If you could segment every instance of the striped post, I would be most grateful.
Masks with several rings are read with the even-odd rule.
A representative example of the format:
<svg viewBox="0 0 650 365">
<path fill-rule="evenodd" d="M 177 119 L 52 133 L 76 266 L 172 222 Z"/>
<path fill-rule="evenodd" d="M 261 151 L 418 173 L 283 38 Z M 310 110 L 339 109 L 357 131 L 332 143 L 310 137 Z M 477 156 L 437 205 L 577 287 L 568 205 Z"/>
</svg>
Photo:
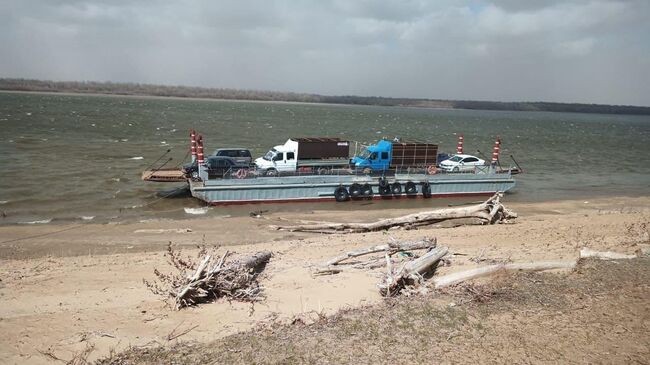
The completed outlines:
<svg viewBox="0 0 650 365">
<path fill-rule="evenodd" d="M 203 139 L 202 135 L 198 135 L 197 138 L 196 142 L 197 146 L 197 162 L 199 166 L 203 164 L 204 162 Z"/>
<path fill-rule="evenodd" d="M 191 155 L 191 162 L 193 163 L 196 161 L 197 157 L 197 149 L 196 151 L 197 146 L 196 135 L 196 131 L 193 129 L 190 130 L 191 148 L 190 147 Z"/>
<path fill-rule="evenodd" d="M 460 134 L 458 138 L 457 150 L 457 154 L 463 154 L 463 146 L 464 138 L 463 134 Z"/>
<path fill-rule="evenodd" d="M 491 163 L 492 165 L 496 165 L 497 164 L 500 150 L 500 144 L 501 142 L 499 137 L 497 135 L 497 139 L 496 139 L 493 151 Z"/>
</svg>

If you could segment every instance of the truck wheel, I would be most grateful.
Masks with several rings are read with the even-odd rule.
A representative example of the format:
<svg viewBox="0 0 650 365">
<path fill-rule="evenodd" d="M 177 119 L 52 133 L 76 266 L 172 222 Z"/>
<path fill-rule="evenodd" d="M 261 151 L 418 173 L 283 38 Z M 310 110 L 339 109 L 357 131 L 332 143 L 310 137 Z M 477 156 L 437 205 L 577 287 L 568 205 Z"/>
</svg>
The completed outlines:
<svg viewBox="0 0 650 365">
<path fill-rule="evenodd" d="M 265 172 L 265 176 L 278 176 L 278 171 L 275 169 L 269 169 Z"/>
<path fill-rule="evenodd" d="M 362 192 L 361 186 L 359 184 L 355 183 L 351 185 L 349 189 L 349 193 L 352 198 L 356 198 L 360 196 Z"/>
<path fill-rule="evenodd" d="M 405 186 L 405 190 L 406 194 L 412 195 L 417 193 L 417 189 L 416 185 L 412 181 L 408 181 Z"/>
<path fill-rule="evenodd" d="M 432 196 L 431 192 L 431 188 L 429 182 L 425 182 L 423 183 L 422 184 L 422 194 L 424 198 L 429 198 Z"/>
<path fill-rule="evenodd" d="M 335 199 L 338 202 L 344 202 L 349 200 L 349 195 L 348 191 L 345 187 L 341 186 L 336 189 L 334 193 Z"/>
<path fill-rule="evenodd" d="M 372 187 L 368 184 L 364 184 L 362 187 L 362 195 L 365 197 L 371 197 L 373 196 L 373 192 Z"/>
<path fill-rule="evenodd" d="M 402 193 L 402 189 L 401 185 L 397 182 L 396 182 L 391 185 L 391 191 L 394 195 L 398 195 Z"/>
<path fill-rule="evenodd" d="M 317 172 L 320 175 L 324 175 L 329 173 L 329 170 L 326 168 L 319 168 L 318 167 Z"/>
<path fill-rule="evenodd" d="M 388 188 L 389 185 L 386 179 L 382 177 L 383 178 L 379 179 L 379 187 Z"/>
<path fill-rule="evenodd" d="M 372 173 L 372 169 L 369 167 L 367 167 L 362 170 L 363 174 L 367 174 L 367 175 Z"/>
</svg>

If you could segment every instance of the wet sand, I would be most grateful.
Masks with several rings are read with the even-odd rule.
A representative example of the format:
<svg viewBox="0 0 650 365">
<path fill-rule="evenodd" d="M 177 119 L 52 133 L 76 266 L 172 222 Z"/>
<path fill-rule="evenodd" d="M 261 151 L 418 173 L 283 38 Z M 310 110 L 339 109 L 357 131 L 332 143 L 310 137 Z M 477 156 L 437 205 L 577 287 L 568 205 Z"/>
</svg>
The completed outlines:
<svg viewBox="0 0 650 365">
<path fill-rule="evenodd" d="M 178 341 L 209 341 L 271 321 L 289 321 L 295 316 L 308 316 L 317 313 L 331 314 L 342 309 L 382 301 L 376 286 L 383 270 L 347 272 L 331 276 L 312 276 L 309 269 L 344 251 L 385 242 L 391 237 L 402 240 L 437 237 L 439 243 L 462 255 L 452 256 L 451 265 L 438 269 L 441 274 L 468 269 L 477 265 L 468 259 L 479 255 L 494 260 L 510 259 L 514 262 L 576 258 L 581 247 L 625 253 L 632 253 L 649 245 L 650 197 L 530 203 L 504 203 L 520 215 L 515 224 L 445 228 L 425 227 L 418 229 L 346 235 L 325 235 L 271 231 L 267 225 L 296 222 L 301 219 L 329 221 L 366 221 L 412 213 L 412 209 L 295 212 L 271 213 L 260 218 L 242 217 L 155 221 L 135 224 L 11 226 L 0 227 L 0 357 L 6 363 L 46 363 L 54 361 L 50 355 L 67 360 L 90 344 L 96 347 L 90 358 L 95 358 L 133 346 L 165 345 Z M 255 305 L 222 301 L 180 311 L 171 310 L 144 286 L 142 279 L 152 280 L 154 268 L 170 272 L 164 254 L 169 240 L 191 255 L 196 253 L 196 244 L 221 245 L 219 251 L 231 250 L 241 254 L 270 249 L 274 254 L 261 279 L 268 299 Z M 190 329 L 189 333 L 169 341 L 169 337 Z"/>
</svg>

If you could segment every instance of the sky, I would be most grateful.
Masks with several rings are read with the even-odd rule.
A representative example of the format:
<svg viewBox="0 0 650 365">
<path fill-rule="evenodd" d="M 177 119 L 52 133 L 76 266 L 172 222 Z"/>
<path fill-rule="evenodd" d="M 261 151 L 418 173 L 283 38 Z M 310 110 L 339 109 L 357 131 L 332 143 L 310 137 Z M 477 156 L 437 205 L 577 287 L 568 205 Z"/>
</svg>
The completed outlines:
<svg viewBox="0 0 650 365">
<path fill-rule="evenodd" d="M 32 78 L 62 81 L 108 81 L 314 93 L 326 95 L 351 95 L 466 100 L 574 102 L 650 106 L 650 0 L 479 0 L 471 1 L 449 0 L 303 0 L 283 1 L 261 0 L 159 0 L 0 0 L 0 77 Z"/>
</svg>

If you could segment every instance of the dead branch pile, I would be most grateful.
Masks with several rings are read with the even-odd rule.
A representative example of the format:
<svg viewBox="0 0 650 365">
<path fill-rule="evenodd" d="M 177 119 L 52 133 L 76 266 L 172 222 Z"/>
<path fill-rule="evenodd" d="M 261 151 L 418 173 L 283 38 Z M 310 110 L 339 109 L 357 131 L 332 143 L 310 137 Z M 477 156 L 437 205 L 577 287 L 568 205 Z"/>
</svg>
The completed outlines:
<svg viewBox="0 0 650 365">
<path fill-rule="evenodd" d="M 384 254 L 379 258 L 372 259 L 365 261 L 350 261 L 349 259 L 376 253 L 384 253 L 390 257 L 398 253 L 406 253 L 415 250 L 436 248 L 436 238 L 424 238 L 418 241 L 398 241 L 391 237 L 390 242 L 365 248 L 350 251 L 335 257 L 329 260 L 319 267 L 315 269 L 314 274 L 318 275 L 331 274 L 335 274 L 350 269 L 372 269 L 385 265 Z"/>
<path fill-rule="evenodd" d="M 201 249 L 195 260 L 190 257 L 183 258 L 180 251 L 175 251 L 170 242 L 167 253 L 170 265 L 176 269 L 178 273 L 165 274 L 156 269 L 153 271 L 157 278 L 157 282 L 149 282 L 144 280 L 145 285 L 155 294 L 169 298 L 173 298 L 175 309 L 211 301 L 223 297 L 234 300 L 250 302 L 262 300 L 262 290 L 257 279 L 261 271 L 271 257 L 271 251 L 260 251 L 253 255 L 226 262 L 226 258 L 231 254 L 227 250 L 221 257 L 213 253 L 208 253 L 206 248 Z"/>
<path fill-rule="evenodd" d="M 432 272 L 443 257 L 449 250 L 445 247 L 438 247 L 436 238 L 424 238 L 418 241 L 398 241 L 391 237 L 391 241 L 385 244 L 372 246 L 347 252 L 332 258 L 319 267 L 315 269 L 314 274 L 319 275 L 335 274 L 350 269 L 372 269 L 386 265 L 388 272 L 378 285 L 381 294 L 385 296 L 393 296 L 399 294 L 403 288 L 416 286 L 421 283 L 425 275 Z M 383 257 L 364 261 L 350 261 L 349 259 L 376 253 L 383 253 Z M 429 251 L 420 257 L 410 251 L 427 249 Z M 392 256 L 398 253 L 404 253 L 404 257 L 395 259 Z M 392 269 L 397 265 L 401 267 L 396 270 Z"/>
<path fill-rule="evenodd" d="M 394 227 L 399 227 L 412 228 L 420 226 L 433 224 L 452 219 L 473 218 L 477 219 L 483 224 L 490 224 L 506 222 L 517 217 L 516 213 L 506 208 L 500 201 L 502 194 L 498 193 L 482 203 L 468 206 L 445 208 L 411 214 L 395 218 L 383 219 L 375 222 L 367 223 L 342 223 L 318 222 L 313 224 L 286 226 L 270 226 L 270 228 L 277 230 L 308 232 L 332 234 L 335 233 L 353 233 L 385 230 Z"/>
</svg>

